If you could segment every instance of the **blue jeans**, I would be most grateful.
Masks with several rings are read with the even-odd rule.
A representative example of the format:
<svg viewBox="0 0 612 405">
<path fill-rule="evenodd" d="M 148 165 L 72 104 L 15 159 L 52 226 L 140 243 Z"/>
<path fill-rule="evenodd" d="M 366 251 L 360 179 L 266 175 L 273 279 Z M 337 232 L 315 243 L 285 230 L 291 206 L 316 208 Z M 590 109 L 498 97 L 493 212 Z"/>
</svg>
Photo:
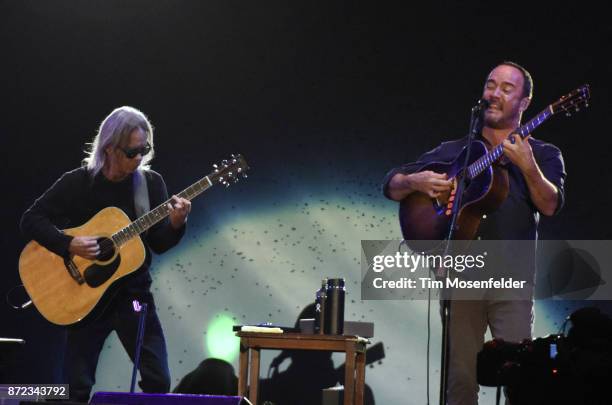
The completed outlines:
<svg viewBox="0 0 612 405">
<path fill-rule="evenodd" d="M 132 300 L 137 299 L 141 304 L 148 303 L 148 310 L 139 367 L 141 378 L 139 385 L 144 392 L 153 393 L 165 393 L 170 391 L 170 377 L 167 359 L 167 351 L 164 337 L 160 322 L 156 312 L 153 297 L 148 288 L 142 289 L 132 289 L 121 291 L 113 299 L 100 318 L 83 327 L 69 330 L 67 334 L 67 346 L 64 367 L 64 380 L 69 382 L 70 400 L 88 402 L 92 387 L 95 383 L 95 374 L 100 352 L 108 335 L 114 330 L 117 334 L 130 359 L 134 361 L 135 349 L 138 330 L 138 313 L 133 311 Z"/>
</svg>

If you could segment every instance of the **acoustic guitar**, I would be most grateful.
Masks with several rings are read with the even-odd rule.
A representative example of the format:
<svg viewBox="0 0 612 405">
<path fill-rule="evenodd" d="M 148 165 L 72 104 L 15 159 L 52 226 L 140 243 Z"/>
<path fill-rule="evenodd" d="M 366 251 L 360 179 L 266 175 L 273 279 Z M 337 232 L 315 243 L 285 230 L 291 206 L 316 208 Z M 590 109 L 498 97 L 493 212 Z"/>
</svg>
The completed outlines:
<svg viewBox="0 0 612 405">
<path fill-rule="evenodd" d="M 457 187 L 463 175 L 463 167 L 467 152 L 467 146 L 463 148 L 457 157 L 451 162 L 435 162 L 429 163 L 420 168 L 416 172 L 431 170 L 438 173 L 445 173 L 455 186 L 449 193 L 435 199 L 422 192 L 413 192 L 400 202 L 399 213 L 400 225 L 404 240 L 411 246 L 410 241 L 440 241 L 447 238 L 450 228 L 451 218 L 454 210 L 459 210 L 454 229 L 454 240 L 472 240 L 476 235 L 482 216 L 494 212 L 507 197 L 509 188 L 507 173 L 497 162 L 503 156 L 503 145 L 499 144 L 489 151 L 482 141 L 472 141 L 468 164 L 464 190 L 458 190 Z M 590 90 L 587 84 L 574 90 L 550 105 L 527 123 L 514 130 L 508 136 L 508 140 L 514 134 L 518 134 L 523 139 L 549 118 L 563 111 L 568 116 L 584 107 L 588 107 L 588 101 L 590 97 Z M 423 249 L 425 242 L 418 242 L 418 248 Z M 461 197 L 459 204 L 457 204 L 459 194 Z"/>
<path fill-rule="evenodd" d="M 22 251 L 19 260 L 19 274 L 26 290 L 35 306 L 47 320 L 57 325 L 70 326 L 79 324 L 94 317 L 110 295 L 109 289 L 115 286 L 125 277 L 139 269 L 145 261 L 145 247 L 139 235 L 169 215 L 168 200 L 132 222 L 120 208 L 108 207 L 100 211 L 82 226 L 63 230 L 65 234 L 73 236 L 97 236 L 100 252 L 95 260 L 89 260 L 78 256 L 62 257 L 48 250 L 35 241 L 29 242 Z M 191 200 L 217 183 L 228 186 L 242 177 L 246 177 L 247 164 L 240 154 L 222 162 L 220 165 L 213 165 L 214 171 L 179 193 L 177 196 Z"/>
</svg>

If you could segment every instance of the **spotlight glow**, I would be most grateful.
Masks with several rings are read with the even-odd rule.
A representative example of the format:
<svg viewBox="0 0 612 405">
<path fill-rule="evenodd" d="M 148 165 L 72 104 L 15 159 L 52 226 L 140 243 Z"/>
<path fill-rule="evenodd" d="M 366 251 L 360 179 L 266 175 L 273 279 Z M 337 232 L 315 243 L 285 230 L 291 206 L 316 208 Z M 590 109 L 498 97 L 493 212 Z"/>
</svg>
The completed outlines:
<svg viewBox="0 0 612 405">
<path fill-rule="evenodd" d="M 234 334 L 232 327 L 235 323 L 231 315 L 225 314 L 217 314 L 209 324 L 205 336 L 205 344 L 209 357 L 212 357 L 224 360 L 230 363 L 236 358 L 239 347 L 239 340 Z"/>
</svg>

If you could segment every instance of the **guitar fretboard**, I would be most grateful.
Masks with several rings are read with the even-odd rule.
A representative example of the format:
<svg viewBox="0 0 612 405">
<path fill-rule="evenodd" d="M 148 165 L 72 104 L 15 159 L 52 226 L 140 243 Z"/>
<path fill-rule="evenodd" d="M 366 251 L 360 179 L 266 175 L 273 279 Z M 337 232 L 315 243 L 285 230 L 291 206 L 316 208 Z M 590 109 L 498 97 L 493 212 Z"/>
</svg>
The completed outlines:
<svg viewBox="0 0 612 405">
<path fill-rule="evenodd" d="M 169 199 L 152 210 L 137 219 L 111 236 L 111 238 L 116 245 L 119 246 L 125 243 L 134 237 L 146 231 L 157 223 L 165 218 L 169 215 L 169 210 L 168 205 L 172 199 Z M 207 175 L 179 193 L 178 196 L 190 200 L 194 198 L 212 186 L 213 184 Z"/>
<path fill-rule="evenodd" d="M 468 166 L 468 177 L 471 179 L 477 176 L 489 167 L 503 155 L 503 144 L 499 144 L 486 154 Z M 519 134 L 523 139 L 545 121 L 553 115 L 553 111 L 552 106 L 549 106 L 528 122 L 511 132 L 508 139 L 514 134 Z"/>
</svg>

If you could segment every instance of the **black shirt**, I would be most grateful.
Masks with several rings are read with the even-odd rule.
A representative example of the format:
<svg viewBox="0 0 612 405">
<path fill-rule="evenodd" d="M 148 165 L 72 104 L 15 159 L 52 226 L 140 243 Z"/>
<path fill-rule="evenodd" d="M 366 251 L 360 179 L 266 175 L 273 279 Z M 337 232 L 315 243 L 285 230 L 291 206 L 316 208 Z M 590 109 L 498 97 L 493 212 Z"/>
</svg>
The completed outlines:
<svg viewBox="0 0 612 405">
<path fill-rule="evenodd" d="M 24 236 L 35 240 L 49 250 L 64 257 L 70 254 L 68 250 L 72 237 L 63 233 L 60 229 L 72 228 L 82 225 L 102 209 L 111 206 L 119 208 L 125 212 L 132 221 L 137 219 L 134 202 L 133 174 L 118 182 L 109 181 L 101 172 L 92 177 L 86 167 L 81 167 L 64 174 L 25 212 L 21 220 L 21 228 Z M 143 283 L 150 284 L 151 280 L 148 271 L 151 261 L 151 250 L 156 253 L 162 253 L 179 243 L 185 231 L 185 226 L 174 231 L 167 218 L 158 223 L 141 236 L 146 250 L 146 260 L 130 283 L 131 285 Z M 148 189 L 150 206 L 154 208 L 168 199 L 166 186 L 161 175 L 151 170 L 144 171 Z"/>
</svg>

